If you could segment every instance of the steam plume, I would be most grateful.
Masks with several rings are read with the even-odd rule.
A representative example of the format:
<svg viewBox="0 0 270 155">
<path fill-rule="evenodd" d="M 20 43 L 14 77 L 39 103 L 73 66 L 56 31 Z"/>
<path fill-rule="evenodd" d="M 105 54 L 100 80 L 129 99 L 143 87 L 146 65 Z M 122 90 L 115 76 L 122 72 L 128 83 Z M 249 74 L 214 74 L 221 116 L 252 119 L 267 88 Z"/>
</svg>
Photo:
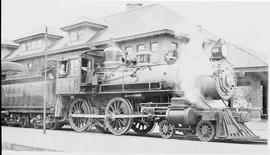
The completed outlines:
<svg viewBox="0 0 270 155">
<path fill-rule="evenodd" d="M 197 27 L 191 26 L 189 24 L 189 28 L 185 30 L 188 31 L 189 37 L 189 42 L 185 45 L 182 48 L 179 58 L 176 63 L 179 65 L 179 69 L 177 77 L 180 87 L 184 92 L 184 96 L 182 96 L 191 102 L 191 103 L 196 104 L 196 106 L 203 108 L 207 108 L 200 93 L 200 89 L 196 83 L 197 78 L 200 76 L 212 75 L 212 70 L 210 61 L 203 55 L 202 48 L 202 36 L 200 31 Z M 176 33 L 177 35 L 177 30 Z"/>
</svg>

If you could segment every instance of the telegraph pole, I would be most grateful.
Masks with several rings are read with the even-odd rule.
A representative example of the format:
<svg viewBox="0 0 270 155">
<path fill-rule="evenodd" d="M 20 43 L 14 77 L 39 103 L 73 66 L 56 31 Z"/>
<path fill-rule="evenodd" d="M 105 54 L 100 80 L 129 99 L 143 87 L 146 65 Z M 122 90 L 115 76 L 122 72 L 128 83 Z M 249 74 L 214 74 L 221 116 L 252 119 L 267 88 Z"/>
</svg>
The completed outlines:
<svg viewBox="0 0 270 155">
<path fill-rule="evenodd" d="M 46 110 L 47 94 L 47 82 L 46 84 L 47 80 L 47 25 L 45 28 L 45 51 L 44 49 L 45 55 L 45 71 L 44 76 L 45 74 L 44 81 L 45 81 L 44 84 L 44 104 L 43 119 L 43 134 L 46 134 Z"/>
</svg>

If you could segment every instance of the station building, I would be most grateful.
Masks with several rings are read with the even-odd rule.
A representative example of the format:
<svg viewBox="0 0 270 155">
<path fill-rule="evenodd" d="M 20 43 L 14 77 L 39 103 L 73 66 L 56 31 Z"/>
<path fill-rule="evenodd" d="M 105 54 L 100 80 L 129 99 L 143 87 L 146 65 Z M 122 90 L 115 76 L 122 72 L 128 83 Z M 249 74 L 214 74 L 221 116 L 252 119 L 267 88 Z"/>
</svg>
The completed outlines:
<svg viewBox="0 0 270 155">
<path fill-rule="evenodd" d="M 1 54 L 4 55 L 1 59 L 3 61 L 10 61 L 20 63 L 28 67 L 26 72 L 32 75 L 40 73 L 45 56 L 45 51 L 49 60 L 59 60 L 64 61 L 71 57 L 84 52 L 90 49 L 103 49 L 109 46 L 113 43 L 131 56 L 135 56 L 142 51 L 149 51 L 151 55 L 150 63 L 163 63 L 165 54 L 169 51 L 176 50 L 181 57 L 182 46 L 188 42 L 188 34 L 180 28 L 186 29 L 186 19 L 173 11 L 161 5 L 156 4 L 145 6 L 138 4 L 128 4 L 126 10 L 119 13 L 96 19 L 91 19 L 87 17 L 81 17 L 71 22 L 60 28 L 44 25 L 33 29 L 25 34 L 12 41 L 1 42 Z M 228 61 L 234 66 L 235 71 L 239 72 L 242 76 L 238 80 L 238 85 L 237 89 L 241 90 L 238 99 L 233 99 L 231 106 L 249 109 L 254 118 L 267 118 L 267 109 L 268 71 L 267 56 L 261 53 L 252 50 L 237 46 L 231 43 L 226 43 L 228 51 L 227 56 Z M 190 25 L 199 31 L 201 35 L 203 53 L 210 55 L 212 46 L 221 38 L 205 30 L 202 26 Z M 70 70 L 76 69 L 76 62 L 70 62 Z"/>
</svg>

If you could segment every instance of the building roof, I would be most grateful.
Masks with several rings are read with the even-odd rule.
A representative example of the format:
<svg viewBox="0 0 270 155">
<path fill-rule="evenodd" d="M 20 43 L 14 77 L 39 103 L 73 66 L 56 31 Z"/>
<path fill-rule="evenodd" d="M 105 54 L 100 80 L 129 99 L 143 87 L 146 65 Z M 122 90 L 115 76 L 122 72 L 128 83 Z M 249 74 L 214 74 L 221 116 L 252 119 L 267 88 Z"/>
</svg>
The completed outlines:
<svg viewBox="0 0 270 155">
<path fill-rule="evenodd" d="M 98 28 L 103 29 L 107 27 L 105 24 L 105 23 L 98 21 L 94 19 L 88 18 L 90 17 L 83 16 L 67 24 L 60 29 L 64 31 L 66 30 L 74 28 L 80 26 L 87 25 Z"/>
<path fill-rule="evenodd" d="M 227 57 L 229 61 L 234 67 L 235 68 L 249 68 L 260 67 L 264 67 L 268 66 L 268 56 L 264 54 L 259 52 L 255 52 L 251 50 L 235 45 L 231 43 L 227 43 L 227 47 L 229 48 L 228 52 Z"/>
<path fill-rule="evenodd" d="M 77 24 L 82 23 L 91 22 L 109 26 L 103 30 L 99 31 L 94 37 L 89 37 L 88 41 L 83 42 L 82 41 L 80 45 L 90 44 L 95 45 L 102 44 L 111 42 L 112 37 L 115 42 L 120 40 L 124 41 L 130 39 L 138 38 L 153 35 L 168 33 L 170 34 L 174 34 L 174 30 L 181 31 L 187 27 L 192 25 L 185 26 L 187 25 L 185 18 L 181 16 L 175 12 L 161 5 L 157 4 L 140 7 L 108 16 L 97 19 L 91 19 L 85 16 L 77 19 L 68 24 L 66 27 Z M 62 38 L 53 43 L 48 49 L 48 51 L 53 51 L 57 53 L 58 51 L 62 51 L 62 49 L 74 48 L 68 44 L 68 38 Z M 24 37 L 42 32 L 46 32 L 44 27 L 39 27 L 27 33 Z M 187 35 L 189 32 L 183 32 L 182 36 Z"/>
<path fill-rule="evenodd" d="M 10 40 L 6 39 L 2 38 L 4 39 L 1 38 L 1 47 L 4 46 L 13 48 L 11 47 L 16 48 L 19 46 L 19 45 L 14 42 Z"/>
<path fill-rule="evenodd" d="M 54 36 L 61 37 L 63 36 L 63 32 L 59 29 L 51 26 L 46 25 L 43 25 L 39 26 L 18 37 L 14 42 L 19 42 L 23 40 L 25 40 L 29 38 L 41 35 L 44 35 L 46 31 L 46 26 L 47 28 L 47 34 L 50 36 Z"/>
<path fill-rule="evenodd" d="M 146 34 L 152 32 L 157 32 L 163 30 L 173 30 L 177 26 L 181 27 L 185 22 L 185 18 L 181 16 L 175 12 L 161 5 L 157 4 L 140 7 L 126 11 L 116 14 L 101 18 L 98 19 L 98 21 L 106 23 L 108 27 L 102 31 L 94 38 L 89 42 L 96 44 L 108 41 L 112 38 L 116 40 L 122 38 L 126 38 L 131 36 L 135 36 L 139 34 Z"/>
<path fill-rule="evenodd" d="M 81 43 L 81 44 L 72 46 L 68 45 L 68 38 L 63 38 L 58 40 L 51 45 L 48 49 L 48 53 L 53 54 L 59 53 L 65 51 L 72 50 L 80 48 L 86 48 L 90 45 L 100 45 L 110 43 L 112 39 L 117 42 L 118 41 L 123 41 L 131 39 L 164 33 L 175 34 L 177 33 L 183 36 L 188 36 L 189 32 L 189 27 L 198 28 L 198 26 L 193 25 L 190 23 L 188 23 L 186 19 L 175 12 L 161 5 L 157 4 L 152 5 L 144 6 L 125 11 L 115 14 L 97 19 L 91 19 L 87 17 L 82 17 L 78 19 L 73 21 L 65 26 L 64 29 L 82 23 L 92 23 L 102 25 L 107 27 L 100 31 L 94 36 L 87 41 Z M 228 54 L 228 58 L 231 63 L 237 68 L 246 67 L 255 67 L 268 66 L 266 58 L 268 57 L 263 54 L 228 43 L 230 49 Z M 212 33 L 201 27 L 201 31 L 204 39 L 208 39 L 214 41 L 218 40 L 220 38 Z M 43 33 L 45 32 L 45 26 L 34 29 L 21 37 L 22 38 L 28 37 L 32 35 Z M 58 29 L 52 27 L 48 27 L 48 31 L 50 34 L 62 36 L 62 32 Z M 39 56 L 44 53 L 36 53 L 31 56 Z M 30 56 L 23 56 L 24 59 Z"/>
<path fill-rule="evenodd" d="M 204 40 L 218 41 L 216 40 L 220 39 L 220 37 L 210 32 L 204 28 L 199 25 L 199 26 L 201 29 L 202 36 Z"/>
</svg>

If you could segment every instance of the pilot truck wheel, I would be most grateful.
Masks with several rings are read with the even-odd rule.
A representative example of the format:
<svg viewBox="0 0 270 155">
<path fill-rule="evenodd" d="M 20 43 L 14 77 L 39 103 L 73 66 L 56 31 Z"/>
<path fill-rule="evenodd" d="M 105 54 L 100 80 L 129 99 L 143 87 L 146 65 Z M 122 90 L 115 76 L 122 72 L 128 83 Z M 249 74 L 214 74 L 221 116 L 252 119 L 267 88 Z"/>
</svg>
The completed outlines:
<svg viewBox="0 0 270 155">
<path fill-rule="evenodd" d="M 212 122 L 203 120 L 202 120 L 197 124 L 196 129 L 196 134 L 198 138 L 202 141 L 210 142 L 210 141 L 214 140 L 216 133 L 215 127 Z"/>
<path fill-rule="evenodd" d="M 160 122 L 159 125 L 159 132 L 161 137 L 164 138 L 169 139 L 173 137 L 175 133 L 174 125 L 173 125 L 169 123 L 165 120 L 164 120 Z"/>
</svg>

